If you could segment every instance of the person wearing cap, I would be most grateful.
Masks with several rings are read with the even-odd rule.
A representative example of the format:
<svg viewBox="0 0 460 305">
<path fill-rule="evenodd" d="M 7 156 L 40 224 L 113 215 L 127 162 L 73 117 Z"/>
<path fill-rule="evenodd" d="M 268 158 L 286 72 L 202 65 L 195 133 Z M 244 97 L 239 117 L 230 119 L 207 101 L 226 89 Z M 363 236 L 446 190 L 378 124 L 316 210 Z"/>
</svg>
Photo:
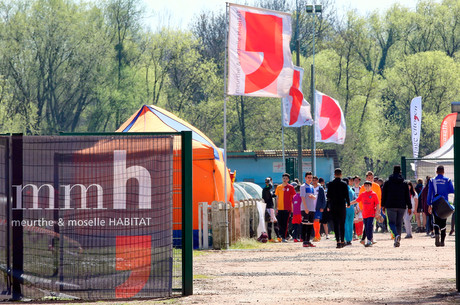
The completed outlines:
<svg viewBox="0 0 460 305">
<path fill-rule="evenodd" d="M 428 184 L 428 192 L 427 199 L 428 209 L 428 213 L 432 215 L 433 219 L 433 223 L 435 234 L 435 247 L 445 247 L 446 225 L 447 219 L 444 219 L 437 216 L 435 212 L 433 214 L 432 206 L 434 197 L 437 195 L 442 195 L 447 202 L 449 193 L 454 193 L 454 188 L 451 179 L 444 177 L 444 166 L 440 165 L 436 169 L 437 176 L 431 179 Z"/>
<path fill-rule="evenodd" d="M 398 247 L 400 246 L 403 218 L 407 208 L 407 213 L 411 213 L 412 206 L 410 198 L 409 188 L 401 173 L 401 165 L 395 165 L 393 169 L 393 174 L 389 176 L 388 180 L 384 183 L 383 188 L 381 205 L 384 212 L 386 211 L 390 228 L 395 236 L 394 247 Z"/>
<path fill-rule="evenodd" d="M 277 203 L 278 213 L 277 217 L 279 226 L 279 231 L 282 242 L 287 242 L 286 238 L 288 234 L 288 227 L 289 217 L 292 210 L 292 206 L 293 198 L 296 194 L 295 190 L 293 186 L 289 184 L 290 176 L 287 172 L 282 175 L 282 184 L 278 185 L 276 189 L 275 194 L 277 198 Z"/>
<path fill-rule="evenodd" d="M 341 180 L 342 175 L 342 171 L 340 168 L 336 168 L 334 172 L 334 180 L 327 184 L 327 199 L 334 225 L 335 237 L 336 235 L 337 248 L 343 248 L 345 245 L 344 241 L 345 227 L 346 208 L 350 206 L 350 202 L 347 184 Z"/>
<path fill-rule="evenodd" d="M 266 184 L 262 191 L 262 197 L 264 201 L 266 204 L 266 208 L 265 219 L 267 223 L 267 233 L 269 241 L 270 242 L 275 242 L 275 241 L 272 237 L 272 232 L 274 229 L 277 238 L 279 234 L 277 227 L 278 226 L 274 224 L 278 221 L 277 220 L 275 216 L 274 204 L 272 192 L 272 187 L 271 180 L 268 176 L 265 180 L 265 184 Z"/>
</svg>

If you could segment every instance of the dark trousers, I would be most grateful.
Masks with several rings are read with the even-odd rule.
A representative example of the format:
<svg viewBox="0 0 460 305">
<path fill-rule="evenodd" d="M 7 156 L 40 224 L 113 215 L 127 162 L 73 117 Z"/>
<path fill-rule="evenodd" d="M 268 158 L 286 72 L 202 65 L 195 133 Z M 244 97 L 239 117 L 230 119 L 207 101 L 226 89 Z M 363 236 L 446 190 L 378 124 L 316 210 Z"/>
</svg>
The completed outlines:
<svg viewBox="0 0 460 305">
<path fill-rule="evenodd" d="M 269 240 L 272 239 L 272 229 L 275 233 L 275 237 L 279 237 L 279 232 L 278 223 L 268 222 L 267 225 L 267 231 Z"/>
<path fill-rule="evenodd" d="M 304 242 L 305 243 L 309 243 L 311 238 L 311 234 L 314 221 L 315 212 L 309 212 L 307 215 L 305 211 L 301 211 L 303 222 L 307 220 L 311 223 L 307 225 L 302 223 L 301 231 L 302 231 L 301 235 Z"/>
<path fill-rule="evenodd" d="M 279 228 L 279 232 L 280 236 L 282 239 L 286 239 L 288 231 L 288 225 L 290 213 L 290 211 L 284 210 L 278 210 L 278 216 L 277 216 Z"/>
<path fill-rule="evenodd" d="M 427 221 L 426 224 L 426 232 L 428 233 L 432 231 L 433 231 L 433 218 L 431 214 L 426 214 Z"/>
<path fill-rule="evenodd" d="M 395 236 L 395 237 L 402 234 L 402 224 L 403 218 L 405 211 L 405 209 L 399 208 L 387 208 L 386 210 L 390 228 Z"/>
<path fill-rule="evenodd" d="M 345 220 L 346 216 L 345 209 L 344 209 L 343 213 L 334 213 L 333 216 L 334 230 L 337 243 L 342 243 L 344 242 L 345 228 Z"/>
<path fill-rule="evenodd" d="M 363 218 L 365 229 L 365 234 L 367 238 L 368 242 L 372 241 L 373 237 L 373 227 L 374 217 Z"/>
<path fill-rule="evenodd" d="M 446 235 L 446 225 L 447 219 L 442 219 L 437 216 L 433 214 L 433 222 L 434 230 L 436 235 L 441 234 L 441 242 L 444 242 Z"/>
</svg>

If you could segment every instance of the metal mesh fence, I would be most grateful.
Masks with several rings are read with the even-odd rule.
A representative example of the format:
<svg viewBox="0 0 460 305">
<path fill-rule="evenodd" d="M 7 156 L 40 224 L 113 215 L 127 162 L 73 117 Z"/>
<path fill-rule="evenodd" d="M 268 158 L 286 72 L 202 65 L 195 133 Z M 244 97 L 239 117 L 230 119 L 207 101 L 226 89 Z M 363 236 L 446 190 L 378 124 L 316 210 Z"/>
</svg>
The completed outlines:
<svg viewBox="0 0 460 305">
<path fill-rule="evenodd" d="M 427 176 L 434 177 L 436 176 L 436 167 L 443 164 L 445 172 L 444 176 L 449 177 L 454 183 L 454 159 L 439 159 L 407 158 L 402 161 L 406 163 L 406 179 L 413 181 L 415 181 L 420 178 L 424 180 Z"/>
<path fill-rule="evenodd" d="M 11 222 L 13 258 L 12 267 L 13 288 L 15 280 L 20 282 L 21 294 L 29 298 L 40 299 L 49 295 L 60 297 L 92 300 L 101 299 L 156 297 L 166 297 L 182 288 L 182 271 L 180 234 L 173 233 L 182 229 L 181 208 L 181 145 L 180 136 L 168 135 L 120 135 L 113 136 L 22 137 L 22 167 L 15 169 L 13 159 L 12 216 Z M 0 265 L 3 266 L 4 249 L 0 247 Z M 19 175 L 21 183 L 14 185 Z M 4 217 L 0 209 L 0 220 Z M 0 234 L 5 234 L 0 226 Z"/>
</svg>

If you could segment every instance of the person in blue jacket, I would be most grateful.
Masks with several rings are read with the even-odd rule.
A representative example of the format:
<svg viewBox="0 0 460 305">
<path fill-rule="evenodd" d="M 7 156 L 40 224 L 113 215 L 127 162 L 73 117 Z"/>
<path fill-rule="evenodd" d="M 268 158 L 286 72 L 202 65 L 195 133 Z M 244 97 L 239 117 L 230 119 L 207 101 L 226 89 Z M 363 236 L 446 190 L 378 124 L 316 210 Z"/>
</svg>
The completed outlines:
<svg viewBox="0 0 460 305">
<path fill-rule="evenodd" d="M 319 183 L 319 179 L 317 176 L 313 176 L 312 181 L 312 185 L 314 189 L 314 194 L 316 197 L 316 209 L 313 226 L 315 234 L 313 241 L 317 242 L 320 241 L 321 237 L 320 231 L 321 227 L 321 221 L 323 217 L 323 214 L 326 208 L 326 199 L 325 192 L 323 188 Z"/>
<path fill-rule="evenodd" d="M 428 213 L 432 215 L 433 219 L 433 223 L 435 234 L 435 243 L 436 247 L 444 247 L 444 245 L 446 234 L 446 223 L 447 219 L 443 219 L 437 216 L 435 212 L 433 214 L 432 206 L 435 195 L 443 196 L 446 201 L 448 201 L 448 196 L 450 193 L 454 193 L 454 188 L 451 179 L 444 177 L 444 166 L 440 165 L 436 169 L 437 176 L 431 179 L 428 184 L 428 192 L 427 199 L 428 209 Z"/>
</svg>

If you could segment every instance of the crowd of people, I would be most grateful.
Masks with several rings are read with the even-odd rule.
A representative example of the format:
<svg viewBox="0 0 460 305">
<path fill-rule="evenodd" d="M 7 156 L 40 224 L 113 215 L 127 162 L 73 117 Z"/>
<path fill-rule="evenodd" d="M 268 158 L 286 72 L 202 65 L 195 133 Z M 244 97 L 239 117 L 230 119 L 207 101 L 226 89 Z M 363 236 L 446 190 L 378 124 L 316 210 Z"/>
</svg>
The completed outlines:
<svg viewBox="0 0 460 305">
<path fill-rule="evenodd" d="M 376 243 L 374 236 L 374 232 L 390 233 L 396 247 L 400 247 L 403 230 L 405 234 L 405 239 L 413 238 L 413 233 L 423 233 L 434 238 L 436 247 L 445 247 L 447 219 L 436 211 L 438 198 L 442 197 L 447 203 L 449 194 L 454 193 L 452 181 L 444 175 L 444 166 L 437 166 L 435 178 L 427 177 L 424 184 L 422 179 L 418 179 L 415 186 L 410 182 L 403 179 L 400 165 L 394 165 L 392 174 L 385 181 L 374 176 L 373 171 L 368 171 L 362 184 L 359 176 L 343 177 L 341 168 L 335 169 L 333 180 L 328 183 L 309 172 L 305 172 L 305 181 L 302 185 L 296 178 L 292 183 L 290 175 L 286 173 L 282 175 L 282 184 L 274 185 L 271 177 L 266 178 L 262 196 L 266 204 L 265 220 L 269 242 L 301 242 L 304 247 L 316 247 L 315 243 L 319 242 L 322 238 L 329 239 L 329 232 L 334 232 L 337 248 L 341 248 L 352 245 L 352 241 L 357 241 L 366 247 L 370 247 Z M 454 216 L 452 216 L 450 236 L 454 233 Z M 417 226 L 414 231 L 412 227 L 413 223 Z"/>
</svg>

